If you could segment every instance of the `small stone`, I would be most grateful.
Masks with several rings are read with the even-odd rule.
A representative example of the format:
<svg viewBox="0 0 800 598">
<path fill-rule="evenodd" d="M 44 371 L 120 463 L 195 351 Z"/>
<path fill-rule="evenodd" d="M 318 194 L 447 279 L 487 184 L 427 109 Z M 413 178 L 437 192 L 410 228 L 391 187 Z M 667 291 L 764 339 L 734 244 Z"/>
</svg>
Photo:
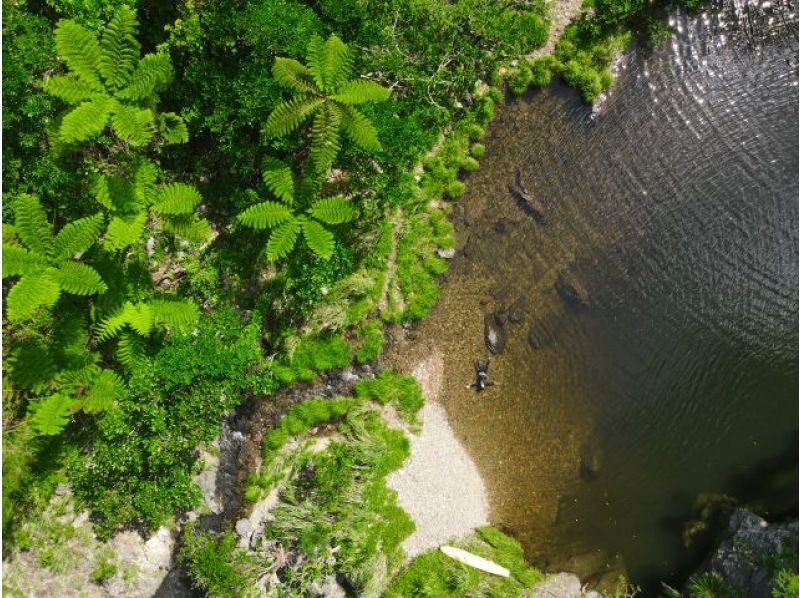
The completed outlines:
<svg viewBox="0 0 800 598">
<path fill-rule="evenodd" d="M 254 531 L 254 527 L 252 523 L 249 519 L 244 518 L 237 521 L 235 525 L 235 530 L 237 534 L 240 538 L 249 538 Z"/>
<path fill-rule="evenodd" d="M 349 370 L 346 370 L 341 373 L 341 380 L 346 383 L 354 383 L 360 379 L 359 375 L 356 374 Z"/>
<path fill-rule="evenodd" d="M 456 251 L 454 248 L 442 249 L 440 248 L 436 250 L 437 256 L 443 259 L 454 259 Z"/>
<path fill-rule="evenodd" d="M 58 483 L 60 484 L 57 484 L 54 490 L 55 495 L 60 496 L 64 496 L 68 494 L 70 490 L 68 485 L 63 483 Z"/>
<path fill-rule="evenodd" d="M 323 296 L 327 296 L 329 292 L 329 289 L 326 287 L 321 287 L 320 292 Z"/>
</svg>

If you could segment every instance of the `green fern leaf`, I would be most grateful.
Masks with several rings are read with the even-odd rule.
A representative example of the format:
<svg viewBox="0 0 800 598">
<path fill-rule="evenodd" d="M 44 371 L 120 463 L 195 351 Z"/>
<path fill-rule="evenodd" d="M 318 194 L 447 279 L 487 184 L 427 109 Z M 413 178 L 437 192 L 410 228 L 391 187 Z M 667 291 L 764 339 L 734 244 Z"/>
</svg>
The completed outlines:
<svg viewBox="0 0 800 598">
<path fill-rule="evenodd" d="M 308 99 L 296 98 L 279 104 L 267 119 L 264 129 L 265 134 L 270 137 L 276 137 L 283 136 L 293 131 L 310 116 L 313 112 L 317 110 L 324 104 L 324 100 L 320 98 L 314 98 Z"/>
<path fill-rule="evenodd" d="M 51 228 L 44 211 L 37 197 L 25 194 L 17 197 L 14 202 L 15 224 L 15 233 L 26 247 L 33 252 L 43 257 L 48 254 L 52 245 L 52 239 Z"/>
<path fill-rule="evenodd" d="M 295 245 L 301 229 L 301 221 L 293 218 L 275 228 L 271 234 L 266 247 L 266 257 L 271 261 L 284 257 L 290 253 Z"/>
<path fill-rule="evenodd" d="M 104 245 L 109 249 L 113 251 L 119 251 L 139 241 L 143 233 L 147 218 L 147 213 L 141 213 L 128 218 L 114 217 L 111 219 L 104 238 Z"/>
<path fill-rule="evenodd" d="M 158 193 L 158 200 L 152 205 L 154 213 L 165 215 L 179 215 L 192 213 L 202 200 L 202 196 L 197 189 L 190 185 L 182 183 L 169 183 L 171 184 L 162 185 Z"/>
<path fill-rule="evenodd" d="M 72 222 L 63 227 L 56 236 L 53 247 L 53 258 L 58 261 L 74 257 L 87 251 L 99 238 L 104 221 L 103 215 L 99 213 Z"/>
<path fill-rule="evenodd" d="M 277 57 L 274 62 L 272 71 L 274 79 L 283 86 L 303 94 L 316 92 L 317 88 L 311 73 L 309 69 L 296 60 L 287 58 Z"/>
<path fill-rule="evenodd" d="M 294 192 L 295 182 L 291 168 L 284 162 L 272 157 L 268 156 L 264 158 L 262 165 L 262 177 L 267 188 L 277 197 L 288 204 L 292 204 L 294 199 Z"/>
<path fill-rule="evenodd" d="M 16 343 L 14 349 L 5 361 L 5 365 L 13 383 L 14 387 L 39 392 L 51 387 L 53 380 L 58 372 L 58 368 L 53 359 L 51 352 L 43 342 L 35 339 L 27 339 Z"/>
<path fill-rule="evenodd" d="M 373 124 L 365 116 L 355 109 L 346 105 L 342 110 L 343 114 L 343 130 L 348 137 L 359 146 L 368 151 L 380 151 L 382 147 L 378 139 L 377 132 Z"/>
<path fill-rule="evenodd" d="M 334 238 L 333 234 L 320 224 L 320 223 L 310 219 L 303 219 L 302 224 L 303 234 L 308 245 L 314 253 L 326 260 L 330 258 L 333 253 L 335 246 Z"/>
<path fill-rule="evenodd" d="M 12 322 L 21 322 L 30 318 L 41 308 L 48 308 L 55 304 L 60 294 L 60 285 L 50 276 L 50 270 L 22 277 L 10 290 L 6 299 L 6 307 L 8 320 Z"/>
<path fill-rule="evenodd" d="M 62 290 L 71 294 L 85 296 L 104 293 L 108 288 L 96 270 L 85 264 L 79 262 L 67 261 L 59 267 L 59 269 L 52 274 L 53 278 L 58 283 Z"/>
<path fill-rule="evenodd" d="M 111 370 L 102 369 L 92 382 L 83 398 L 81 404 L 81 408 L 85 413 L 94 414 L 99 413 L 107 409 L 113 404 L 114 400 L 122 396 L 125 390 L 125 384 L 121 378 Z"/>
<path fill-rule="evenodd" d="M 189 217 L 169 217 L 164 219 L 163 226 L 165 231 L 194 243 L 202 243 L 208 241 L 213 231 L 207 220 L 198 218 L 193 215 Z"/>
<path fill-rule="evenodd" d="M 97 76 L 97 69 L 101 55 L 96 36 L 72 20 L 61 20 L 57 25 L 54 33 L 56 49 L 58 54 L 75 74 L 89 84 L 99 87 L 101 84 Z"/>
<path fill-rule="evenodd" d="M 32 412 L 30 418 L 31 425 L 37 434 L 45 436 L 52 436 L 61 433 L 68 423 L 70 417 L 74 411 L 76 406 L 76 401 L 70 397 L 60 394 L 55 394 L 43 400 L 32 403 L 30 408 Z"/>
<path fill-rule="evenodd" d="M 129 106 L 122 105 L 118 105 L 114 111 L 111 120 L 111 124 L 112 128 L 118 137 L 133 147 L 140 147 L 145 145 L 152 139 L 156 132 L 153 112 L 149 109 L 141 109 Z"/>
<path fill-rule="evenodd" d="M 149 302 L 149 306 L 152 311 L 154 322 L 157 326 L 167 327 L 182 331 L 188 331 L 195 325 L 199 317 L 199 311 L 195 303 L 189 300 L 168 299 L 156 299 Z"/>
<path fill-rule="evenodd" d="M 76 104 L 84 100 L 88 100 L 93 99 L 99 96 L 105 96 L 104 90 L 84 80 L 79 79 L 70 75 L 55 75 L 43 81 L 43 88 L 47 93 L 65 101 L 70 104 Z"/>
<path fill-rule="evenodd" d="M 63 391 L 69 390 L 73 394 L 81 394 L 89 387 L 91 383 L 101 370 L 95 359 L 92 361 L 77 365 L 69 369 L 63 370 L 59 372 L 56 378 L 56 385 Z M 86 351 L 84 346 L 84 352 Z"/>
<path fill-rule="evenodd" d="M 357 105 L 367 103 L 386 101 L 390 95 L 390 90 L 381 86 L 374 82 L 367 80 L 355 80 L 344 83 L 338 90 L 336 94 L 331 96 L 332 100 L 349 105 Z"/>
<path fill-rule="evenodd" d="M 334 225 L 352 221 L 355 215 L 355 212 L 351 205 L 342 196 L 336 196 L 319 200 L 312 205 L 308 211 L 308 213 L 318 220 L 326 224 Z"/>
<path fill-rule="evenodd" d="M 321 91 L 325 89 L 324 73 L 324 66 L 325 60 L 324 56 L 325 50 L 325 44 L 323 38 L 315 33 L 310 39 L 307 45 L 306 60 L 308 70 L 317 87 Z"/>
<path fill-rule="evenodd" d="M 292 212 L 284 205 L 270 201 L 266 201 L 251 206 L 238 215 L 237 220 L 242 224 L 250 228 L 261 230 L 274 227 L 292 218 Z"/>
<path fill-rule="evenodd" d="M 4 243 L 2 244 L 2 277 L 5 278 L 13 276 L 23 276 L 36 273 L 41 271 L 47 267 L 47 263 L 42 257 L 32 253 L 21 247 Z"/>
<path fill-rule="evenodd" d="M 156 182 L 158 175 L 158 168 L 153 162 L 146 160 L 141 160 L 136 168 L 134 176 L 133 194 L 139 208 L 143 208 L 152 204 L 157 199 L 157 193 Z"/>
<path fill-rule="evenodd" d="M 125 308 L 125 316 L 127 322 L 133 330 L 142 336 L 147 336 L 151 332 L 154 322 L 154 315 L 150 306 L 147 303 L 141 302 L 136 304 L 128 303 Z"/>
<path fill-rule="evenodd" d="M 128 85 L 116 94 L 118 98 L 130 101 L 139 101 L 154 95 L 160 88 L 172 79 L 172 65 L 169 55 L 163 52 L 158 53 L 145 55 L 139 62 L 136 69 L 130 77 Z"/>
<path fill-rule="evenodd" d="M 317 173 L 324 173 L 330 168 L 340 148 L 339 131 L 341 120 L 341 114 L 337 108 L 331 104 L 326 104 L 315 116 L 312 131 L 312 140 L 310 152 Z"/>
<path fill-rule="evenodd" d="M 188 129 L 185 122 L 179 115 L 170 112 L 160 114 L 159 127 L 159 131 L 161 136 L 167 144 L 182 144 L 188 142 L 189 138 Z"/>
<path fill-rule="evenodd" d="M 102 96 L 82 103 L 63 117 L 59 133 L 62 141 L 68 143 L 84 141 L 102 132 L 108 122 L 114 103 L 110 97 Z"/>
<path fill-rule="evenodd" d="M 109 316 L 100 321 L 95 328 L 95 335 L 97 340 L 101 342 L 113 337 L 123 329 L 128 324 L 128 314 L 127 309 L 133 305 L 127 301 L 122 307 Z"/>
<path fill-rule="evenodd" d="M 140 46 L 136 38 L 138 31 L 138 23 L 135 10 L 123 5 L 118 7 L 113 17 L 104 30 L 100 43 L 100 56 L 97 69 L 111 88 L 120 88 L 126 84 L 139 59 L 140 53 Z"/>
<path fill-rule="evenodd" d="M 94 178 L 91 184 L 92 191 L 96 200 L 104 207 L 109 210 L 114 211 L 116 208 L 112 200 L 110 193 L 110 189 L 106 175 L 99 175 Z"/>
<path fill-rule="evenodd" d="M 116 353 L 117 359 L 130 370 L 134 370 L 138 366 L 143 363 L 146 358 L 144 343 L 139 336 L 124 331 L 120 333 Z"/>
<path fill-rule="evenodd" d="M 339 38 L 335 35 L 332 35 L 326 40 L 324 48 L 323 77 L 325 84 L 324 90 L 329 94 L 336 92 L 344 82 L 349 79 L 352 69 L 352 55 L 347 45 Z"/>
</svg>

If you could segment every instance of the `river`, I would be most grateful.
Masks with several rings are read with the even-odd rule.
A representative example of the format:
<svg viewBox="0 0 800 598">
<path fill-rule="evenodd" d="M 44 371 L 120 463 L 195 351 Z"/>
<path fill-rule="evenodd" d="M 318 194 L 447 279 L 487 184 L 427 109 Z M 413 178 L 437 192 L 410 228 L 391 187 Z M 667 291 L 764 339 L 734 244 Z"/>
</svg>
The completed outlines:
<svg viewBox="0 0 800 598">
<path fill-rule="evenodd" d="M 411 346 L 403 349 L 408 359 L 437 347 L 446 356 L 443 402 L 455 431 L 476 462 L 490 492 L 492 522 L 520 539 L 534 564 L 596 576 L 621 567 L 651 595 L 661 579 L 677 583 L 700 557 L 682 544 L 681 529 L 700 493 L 744 494 L 781 514 L 796 509 L 798 400 L 798 116 L 797 23 L 795 7 L 765 2 L 749 7 L 728 3 L 694 16 L 672 12 L 673 37 L 648 53 L 633 48 L 622 60 L 613 92 L 594 116 L 563 84 L 507 102 L 490 126 L 480 170 L 468 176 L 468 192 L 453 208 L 458 246 L 439 304 L 414 332 Z M 507 190 L 516 177 L 542 203 L 547 222 L 540 224 L 521 211 Z M 567 271 L 589 292 L 589 308 L 575 309 L 556 291 L 556 280 Z M 497 313 L 508 338 L 503 354 L 490 356 L 484 344 L 484 315 Z M 464 387 L 473 379 L 473 360 L 489 358 L 495 386 L 480 395 Z M 775 462 L 780 475 L 763 478 Z"/>
</svg>

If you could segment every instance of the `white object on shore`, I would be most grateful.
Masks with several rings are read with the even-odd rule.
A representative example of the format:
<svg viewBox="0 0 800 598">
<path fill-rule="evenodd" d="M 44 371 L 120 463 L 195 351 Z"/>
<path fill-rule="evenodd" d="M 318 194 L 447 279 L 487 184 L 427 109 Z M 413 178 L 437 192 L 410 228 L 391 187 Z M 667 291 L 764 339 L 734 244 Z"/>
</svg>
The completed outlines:
<svg viewBox="0 0 800 598">
<path fill-rule="evenodd" d="M 509 577 L 511 571 L 493 562 L 468 552 L 461 549 L 450 546 L 441 546 L 440 549 L 446 555 L 462 563 L 485 572 L 504 577 Z"/>
</svg>

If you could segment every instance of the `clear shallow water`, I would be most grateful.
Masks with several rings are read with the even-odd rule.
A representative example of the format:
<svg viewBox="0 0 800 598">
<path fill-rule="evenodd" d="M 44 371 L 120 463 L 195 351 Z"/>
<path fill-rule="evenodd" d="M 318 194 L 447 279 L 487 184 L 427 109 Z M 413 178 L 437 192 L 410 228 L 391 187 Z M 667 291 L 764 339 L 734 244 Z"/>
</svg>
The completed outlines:
<svg viewBox="0 0 800 598">
<path fill-rule="evenodd" d="M 760 494 L 796 496 L 798 396 L 798 177 L 797 27 L 793 11 L 763 5 L 760 11 L 730 5 L 693 18 L 675 14 L 671 20 L 678 33 L 648 56 L 633 52 L 625 61 L 613 94 L 594 119 L 571 92 L 558 86 L 510 103 L 491 125 L 480 171 L 470 176 L 467 195 L 454 211 L 460 247 L 438 307 L 417 332 L 417 347 L 405 351 L 423 353 L 435 345 L 445 353 L 444 402 L 454 427 L 477 463 L 490 489 L 493 522 L 517 535 L 535 563 L 594 574 L 600 561 L 617 560 L 651 594 L 657 580 L 674 580 L 697 557 L 681 545 L 681 528 L 697 496 L 704 492 L 744 493 L 758 499 L 764 464 L 788 454 L 787 475 Z M 472 360 L 488 355 L 483 343 L 483 315 L 505 307 L 525 322 L 505 324 L 509 339 L 503 354 L 493 358 L 490 370 L 498 385 L 479 397 L 463 387 L 472 379 Z M 549 224 L 538 225 L 519 210 L 506 191 L 518 169 L 525 185 L 546 207 Z M 572 271 L 591 293 L 591 307 L 581 313 L 567 307 L 553 287 L 562 270 Z M 534 327 L 540 349 L 528 343 L 529 328 Z"/>
</svg>

